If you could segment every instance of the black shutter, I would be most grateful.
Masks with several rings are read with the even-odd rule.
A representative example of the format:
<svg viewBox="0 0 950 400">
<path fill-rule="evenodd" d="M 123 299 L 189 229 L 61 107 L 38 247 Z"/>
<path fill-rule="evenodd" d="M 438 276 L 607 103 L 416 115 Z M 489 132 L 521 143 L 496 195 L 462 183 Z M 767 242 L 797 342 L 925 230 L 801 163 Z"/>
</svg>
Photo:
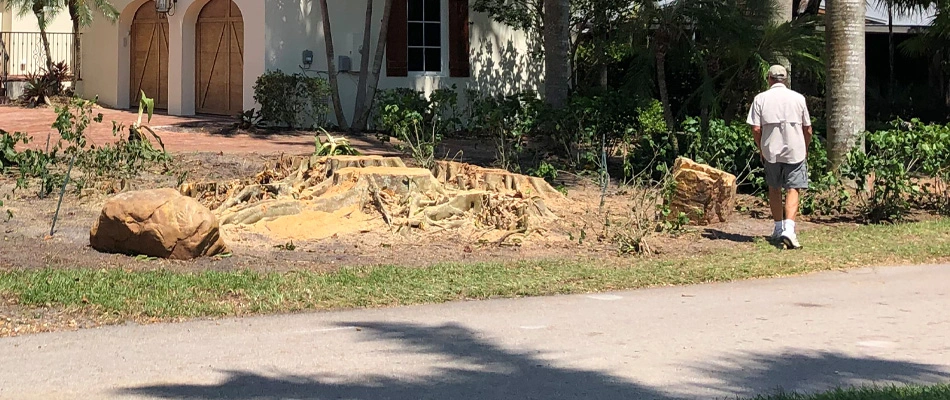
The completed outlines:
<svg viewBox="0 0 950 400">
<path fill-rule="evenodd" d="M 449 0 L 449 68 L 451 77 L 470 77 L 470 47 L 469 24 L 469 7 L 468 0 Z"/>
<path fill-rule="evenodd" d="M 392 0 L 387 38 L 386 59 L 387 68 L 386 69 L 387 76 L 392 77 L 404 77 L 408 76 L 408 64 L 407 55 L 408 51 L 407 42 L 407 27 L 408 11 L 407 0 Z"/>
</svg>

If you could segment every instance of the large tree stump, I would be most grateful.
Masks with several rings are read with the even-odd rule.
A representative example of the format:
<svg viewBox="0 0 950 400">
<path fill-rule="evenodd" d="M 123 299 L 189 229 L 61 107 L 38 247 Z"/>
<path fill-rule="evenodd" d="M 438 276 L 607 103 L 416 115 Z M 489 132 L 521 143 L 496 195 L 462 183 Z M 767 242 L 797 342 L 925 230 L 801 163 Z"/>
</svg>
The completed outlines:
<svg viewBox="0 0 950 400">
<path fill-rule="evenodd" d="M 506 194 L 515 194 L 526 198 L 536 196 L 546 199 L 560 199 L 564 196 L 542 178 L 528 176 L 514 173 L 504 170 L 483 168 L 473 165 L 450 161 L 438 161 L 432 168 L 433 175 L 438 182 L 455 187 L 461 190 L 483 190 Z"/>
</svg>

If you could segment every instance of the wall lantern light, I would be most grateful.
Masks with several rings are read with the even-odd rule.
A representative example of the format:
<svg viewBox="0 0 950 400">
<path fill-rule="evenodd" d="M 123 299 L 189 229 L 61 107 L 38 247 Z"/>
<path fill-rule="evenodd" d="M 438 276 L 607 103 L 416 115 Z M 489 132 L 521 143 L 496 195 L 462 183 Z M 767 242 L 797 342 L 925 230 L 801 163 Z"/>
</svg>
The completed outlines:
<svg viewBox="0 0 950 400">
<path fill-rule="evenodd" d="M 155 4 L 157 13 L 161 16 L 165 16 L 174 15 L 176 5 L 178 0 L 155 0 Z"/>
</svg>

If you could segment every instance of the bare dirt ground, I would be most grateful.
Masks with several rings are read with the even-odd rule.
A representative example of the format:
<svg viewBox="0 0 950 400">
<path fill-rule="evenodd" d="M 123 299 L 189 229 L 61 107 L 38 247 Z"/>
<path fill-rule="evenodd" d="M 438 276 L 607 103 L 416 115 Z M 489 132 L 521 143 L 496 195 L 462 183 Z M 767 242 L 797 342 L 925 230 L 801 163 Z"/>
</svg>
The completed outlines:
<svg viewBox="0 0 950 400">
<path fill-rule="evenodd" d="M 392 264 L 410 267 L 449 262 L 473 262 L 533 260 L 594 260 L 605 263 L 629 263 L 632 256 L 621 255 L 613 238 L 619 222 L 631 214 L 630 188 L 609 187 L 603 208 L 600 207 L 601 191 L 590 177 L 561 173 L 555 185 L 566 187 L 566 198 L 546 204 L 558 218 L 519 242 L 485 240 L 485 232 L 464 230 L 403 229 L 397 232 L 378 222 L 375 229 L 281 240 L 249 228 L 222 228 L 222 234 L 232 250 L 232 255 L 191 261 L 144 260 L 124 255 L 98 253 L 89 246 L 89 232 L 106 199 L 114 190 L 113 182 L 103 182 L 79 193 L 67 191 L 53 236 L 49 231 L 57 205 L 57 197 L 38 198 L 35 186 L 17 190 L 15 176 L 0 176 L 0 269 L 77 268 L 169 269 L 179 271 L 223 270 L 289 271 L 293 270 L 326 271 L 345 266 Z M 295 132 L 269 135 L 231 130 L 232 121 L 213 118 L 183 118 L 158 115 L 153 121 L 174 159 L 172 171 L 153 170 L 128 183 L 127 189 L 177 188 L 181 175 L 194 182 L 251 178 L 287 155 L 305 156 L 314 150 L 312 133 Z M 666 254 L 697 255 L 731 249 L 741 251 L 772 230 L 767 208 L 759 198 L 740 196 L 736 212 L 729 222 L 706 227 L 689 227 L 678 235 L 660 234 L 648 241 L 657 254 L 644 257 L 662 257 Z M 23 308 L 13 299 L 0 299 L 0 334 L 14 326 L 22 333 L 93 326 L 111 322 L 74 310 Z M 31 146 L 45 143 L 54 114 L 50 109 L 27 110 L 0 106 L 0 129 L 29 132 L 36 140 Z M 455 156 L 456 160 L 484 165 L 492 159 L 492 147 L 475 140 L 449 140 L 439 152 Z M 96 110 L 105 114 L 106 123 L 92 126 L 87 134 L 91 143 L 105 143 L 114 140 L 108 120 L 133 121 L 134 114 L 126 111 Z M 368 135 L 350 138 L 355 147 L 366 155 L 396 155 L 398 151 Z M 351 220 L 352 213 L 326 220 L 327 226 L 364 222 Z M 800 229 L 810 229 L 815 225 L 803 222 Z M 294 250 L 286 250 L 292 240 Z"/>
<path fill-rule="evenodd" d="M 608 194 L 603 212 L 599 209 L 600 189 L 587 178 L 573 177 L 566 179 L 567 195 L 562 204 L 548 205 L 558 217 L 558 221 L 518 245 L 498 245 L 482 241 L 471 233 L 412 230 L 395 233 L 382 229 L 343 236 L 334 235 L 316 240 L 293 238 L 281 241 L 247 230 L 223 229 L 224 235 L 233 252 L 233 257 L 182 262 L 165 260 L 142 261 L 123 255 L 102 254 L 89 247 L 89 232 L 108 194 L 101 191 L 87 191 L 82 195 L 67 191 L 54 234 L 50 237 L 49 232 L 58 199 L 53 196 L 41 199 L 36 196 L 35 188 L 15 190 L 15 179 L 5 177 L 0 180 L 0 198 L 5 199 L 0 211 L 0 268 L 59 268 L 82 267 L 125 268 L 169 268 L 179 270 L 232 270 L 236 269 L 273 270 L 322 270 L 345 266 L 388 264 L 415 266 L 444 262 L 508 261 L 515 260 L 613 258 L 619 256 L 617 247 L 604 233 L 604 222 L 608 214 L 618 218 L 629 212 L 624 196 L 613 187 Z M 748 213 L 737 213 L 732 221 L 704 228 L 694 227 L 677 236 L 660 236 L 653 239 L 653 245 L 660 254 L 673 250 L 679 253 L 684 249 L 697 254 L 750 243 L 754 238 L 770 232 L 768 220 L 752 218 Z M 177 154 L 175 163 L 187 169 L 194 180 L 224 180 L 251 176 L 263 170 L 265 163 L 277 158 L 250 154 Z M 131 189 L 176 187 L 176 176 L 149 174 L 131 183 Z M 757 198 L 741 197 L 742 205 L 764 216 L 765 206 Z M 297 249 L 290 251 L 274 247 L 291 241 Z M 4 210 L 9 210 L 13 217 L 9 219 Z"/>
<path fill-rule="evenodd" d="M 558 217 L 558 221 L 519 245 L 499 245 L 459 232 L 439 232 L 435 241 L 429 231 L 410 230 L 395 234 L 385 229 L 344 236 L 337 235 L 317 240 L 293 239 L 294 251 L 279 249 L 273 239 L 246 231 L 238 241 L 229 240 L 233 257 L 182 262 L 159 260 L 143 262 L 127 256 L 101 254 L 88 247 L 89 231 L 110 191 L 108 182 L 99 185 L 100 190 L 87 190 L 80 194 L 67 191 L 54 235 L 48 235 L 58 199 L 52 197 L 41 199 L 30 189 L 15 190 L 15 179 L 10 176 L 0 178 L 0 197 L 5 203 L 0 216 L 0 268 L 88 267 L 167 268 L 186 270 L 217 269 L 294 270 L 298 269 L 319 270 L 358 265 L 395 264 L 411 266 L 445 262 L 505 261 L 543 259 L 606 259 L 618 256 L 617 246 L 610 240 L 611 232 L 604 226 L 608 221 L 630 214 L 631 205 L 626 200 L 626 190 L 614 186 L 609 189 L 604 208 L 599 208 L 600 190 L 591 178 L 562 173 L 557 182 L 568 190 L 565 201 L 548 205 Z M 175 154 L 174 171 L 148 173 L 129 183 L 129 189 L 177 188 L 177 176 L 185 172 L 188 181 L 220 181 L 250 178 L 286 155 L 305 155 L 313 152 L 313 134 L 303 132 L 264 134 L 232 130 L 232 120 L 213 117 L 186 118 L 156 115 L 153 122 L 169 151 Z M 750 244 L 754 238 L 770 233 L 766 207 L 759 199 L 744 195 L 739 201 L 741 210 L 730 222 L 703 228 L 691 228 L 676 236 L 662 235 L 650 241 L 660 255 L 668 251 L 701 253 Z M 54 113 L 46 108 L 28 110 L 12 107 L 0 107 L 0 129 L 28 132 L 37 139 L 32 146 L 45 142 Z M 461 161 L 484 165 L 492 159 L 492 147 L 477 140 L 449 140 L 441 151 Z M 391 146 L 366 135 L 349 139 L 365 155 L 399 155 Z M 115 140 L 109 123 L 93 124 L 87 132 L 90 143 L 104 143 Z M 95 109 L 105 115 L 104 120 L 133 121 L 135 113 L 119 110 Z"/>
</svg>

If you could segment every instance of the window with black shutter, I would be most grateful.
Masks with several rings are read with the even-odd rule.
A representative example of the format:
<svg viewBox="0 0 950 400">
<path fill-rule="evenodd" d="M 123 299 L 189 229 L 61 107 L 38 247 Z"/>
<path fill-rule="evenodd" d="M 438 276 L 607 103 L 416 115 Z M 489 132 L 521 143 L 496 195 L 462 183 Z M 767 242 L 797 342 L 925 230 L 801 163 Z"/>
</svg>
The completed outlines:
<svg viewBox="0 0 950 400">
<path fill-rule="evenodd" d="M 387 43 L 387 77 L 407 77 L 409 72 L 420 73 L 442 73 L 447 62 L 450 77 L 470 77 L 469 52 L 469 7 L 468 0 L 393 0 Z M 444 41 L 443 34 L 448 29 L 448 42 Z M 448 21 L 443 20 L 443 11 L 447 11 Z M 448 60 L 443 59 L 447 52 Z M 447 45 L 449 51 L 443 52 Z M 449 7 L 443 10 L 445 4 Z"/>
<path fill-rule="evenodd" d="M 407 50 L 408 72 L 442 72 L 442 13 L 441 0 L 409 0 L 407 18 Z"/>
</svg>

